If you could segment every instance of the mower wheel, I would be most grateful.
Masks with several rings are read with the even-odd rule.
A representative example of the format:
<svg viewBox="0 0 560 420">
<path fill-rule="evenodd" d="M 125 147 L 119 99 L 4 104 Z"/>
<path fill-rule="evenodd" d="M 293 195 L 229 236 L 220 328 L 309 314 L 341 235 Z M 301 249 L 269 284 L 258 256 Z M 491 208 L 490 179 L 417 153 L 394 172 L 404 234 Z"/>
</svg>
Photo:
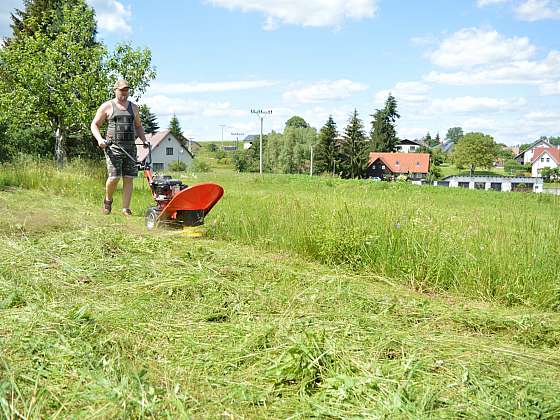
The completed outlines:
<svg viewBox="0 0 560 420">
<path fill-rule="evenodd" d="M 146 212 L 145 217 L 146 226 L 148 230 L 152 230 L 158 226 L 158 219 L 161 211 L 154 207 L 149 207 Z"/>
</svg>

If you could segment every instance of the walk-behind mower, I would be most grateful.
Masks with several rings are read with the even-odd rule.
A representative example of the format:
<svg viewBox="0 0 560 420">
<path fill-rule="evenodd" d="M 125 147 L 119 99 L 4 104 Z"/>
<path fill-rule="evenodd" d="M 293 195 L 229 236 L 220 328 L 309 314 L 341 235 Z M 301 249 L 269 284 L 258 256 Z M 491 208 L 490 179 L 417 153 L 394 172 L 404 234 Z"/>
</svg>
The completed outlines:
<svg viewBox="0 0 560 420">
<path fill-rule="evenodd" d="M 111 143 L 118 147 L 124 154 L 137 163 L 138 169 L 142 170 L 150 188 L 155 204 L 147 209 L 145 219 L 147 229 L 151 230 L 159 226 L 176 227 L 190 227 L 202 225 L 206 216 L 223 195 L 224 191 L 220 185 L 213 183 L 200 183 L 189 186 L 184 184 L 179 180 L 163 175 L 154 175 L 152 171 L 152 156 L 151 145 L 147 142 L 148 154 L 144 162 L 140 162 L 115 143 Z"/>
</svg>

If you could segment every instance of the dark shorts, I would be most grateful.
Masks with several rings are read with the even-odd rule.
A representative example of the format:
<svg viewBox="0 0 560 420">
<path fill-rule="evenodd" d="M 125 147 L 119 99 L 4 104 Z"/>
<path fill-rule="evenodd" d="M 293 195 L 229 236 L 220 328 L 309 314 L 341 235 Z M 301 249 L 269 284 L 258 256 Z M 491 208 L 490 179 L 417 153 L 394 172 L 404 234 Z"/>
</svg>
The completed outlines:
<svg viewBox="0 0 560 420">
<path fill-rule="evenodd" d="M 128 156 L 118 147 L 115 145 L 111 145 L 106 148 L 105 152 L 108 176 L 111 178 L 124 177 L 137 177 L 138 171 L 136 160 L 137 152 L 135 144 L 119 144 L 134 160 L 134 161 Z"/>
</svg>

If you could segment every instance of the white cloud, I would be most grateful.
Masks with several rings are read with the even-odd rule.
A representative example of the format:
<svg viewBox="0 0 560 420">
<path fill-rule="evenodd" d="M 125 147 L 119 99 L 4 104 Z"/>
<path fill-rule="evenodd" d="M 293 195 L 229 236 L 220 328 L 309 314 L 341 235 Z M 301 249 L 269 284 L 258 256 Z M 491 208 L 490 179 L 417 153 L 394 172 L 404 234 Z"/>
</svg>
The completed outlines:
<svg viewBox="0 0 560 420">
<path fill-rule="evenodd" d="M 432 113 L 465 113 L 488 112 L 506 111 L 517 110 L 525 106 L 527 102 L 524 98 L 508 99 L 485 97 L 479 97 L 465 96 L 463 97 L 459 97 L 440 99 L 434 99 L 431 104 L 427 112 Z"/>
<path fill-rule="evenodd" d="M 505 3 L 509 2 L 509 0 L 477 0 L 477 6 L 480 7 L 484 7 L 486 6 L 498 4 Z"/>
<path fill-rule="evenodd" d="M 500 34 L 494 30 L 488 30 L 477 28 L 466 28 L 460 30 L 441 42 L 438 49 L 428 54 L 431 61 L 438 66 L 448 68 L 470 68 L 481 65 L 506 62 L 526 60 L 530 58 L 535 54 L 536 48 L 530 43 L 528 38 L 524 37 L 517 37 L 507 38 Z"/>
<path fill-rule="evenodd" d="M 182 116 L 183 118 L 206 117 L 243 117 L 249 114 L 247 111 L 233 108 L 229 102 L 222 102 L 200 101 L 177 98 L 161 95 L 156 95 L 152 96 L 145 96 L 141 102 L 147 104 L 152 112 L 160 116 L 170 116 L 174 114 Z"/>
<path fill-rule="evenodd" d="M 540 86 L 540 93 L 543 95 L 560 95 L 560 81 L 555 82 L 551 83 L 546 83 Z"/>
<path fill-rule="evenodd" d="M 374 97 L 374 104 L 383 104 L 390 93 L 396 98 L 399 104 L 416 104 L 424 102 L 427 100 L 426 94 L 430 92 L 431 88 L 426 83 L 418 82 L 399 82 L 391 89 L 378 91 Z"/>
<path fill-rule="evenodd" d="M 341 100 L 349 97 L 353 94 L 367 90 L 368 86 L 364 84 L 345 79 L 333 81 L 323 81 L 305 86 L 298 87 L 284 93 L 283 98 L 286 102 L 305 103 L 316 103 Z"/>
<path fill-rule="evenodd" d="M 477 85 L 500 84 L 539 84 L 549 83 L 556 80 L 560 74 L 560 52 L 556 51 L 551 51 L 543 60 L 537 61 L 516 61 L 478 68 L 470 71 L 462 71 L 449 73 L 433 71 L 423 78 L 427 81 L 437 83 L 455 85 Z"/>
<path fill-rule="evenodd" d="M 264 30 L 275 30 L 279 24 L 290 24 L 311 27 L 336 27 L 342 25 L 346 19 L 358 20 L 375 16 L 377 9 L 377 0 L 308 0 L 304 2 L 296 0 L 271 1 L 267 0 L 206 0 L 212 5 L 232 10 L 238 9 L 244 12 L 260 12 L 266 16 Z"/>
<path fill-rule="evenodd" d="M 215 82 L 210 82 L 176 83 L 154 83 L 151 88 L 151 91 L 161 94 L 175 94 L 198 93 L 220 92 L 229 91 L 244 90 L 261 88 L 273 86 L 277 84 L 277 82 L 264 80 L 254 80 L 252 81 L 237 81 Z"/>
<path fill-rule="evenodd" d="M 116 0 L 88 0 L 89 5 L 94 8 L 99 29 L 109 32 L 118 32 L 131 33 L 132 29 L 129 23 L 132 13 L 130 6 L 126 7 L 120 2 Z"/>
<path fill-rule="evenodd" d="M 524 2 L 515 7 L 515 13 L 519 19 L 527 21 L 536 21 L 546 19 L 560 19 L 560 2 L 557 0 L 525 0 Z"/>
</svg>

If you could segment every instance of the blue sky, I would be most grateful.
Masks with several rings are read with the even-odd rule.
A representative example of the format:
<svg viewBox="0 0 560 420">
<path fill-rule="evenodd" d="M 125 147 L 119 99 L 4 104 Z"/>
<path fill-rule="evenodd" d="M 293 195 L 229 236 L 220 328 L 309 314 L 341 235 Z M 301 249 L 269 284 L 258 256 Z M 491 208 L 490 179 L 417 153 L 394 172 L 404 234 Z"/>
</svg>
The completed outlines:
<svg viewBox="0 0 560 420">
<path fill-rule="evenodd" d="M 265 120 L 265 131 L 281 130 L 288 117 L 298 114 L 319 130 L 331 113 L 342 131 L 350 114 L 355 107 L 369 132 L 372 112 L 382 106 L 389 91 L 397 98 L 400 115 L 397 128 L 401 138 L 419 138 L 427 133 L 445 135 L 449 127 L 460 126 L 466 131 L 480 131 L 492 135 L 497 141 L 511 145 L 528 142 L 542 135 L 560 136 L 560 0 L 426 0 L 422 1 L 344 0 L 239 0 L 165 1 L 87 0 L 96 10 L 100 36 L 110 47 L 121 40 L 151 49 L 158 76 L 140 103 L 147 103 L 158 116 L 161 127 L 166 127 L 172 114 L 176 112 L 185 133 L 196 140 L 220 139 L 220 124 L 225 124 L 224 139 L 232 139 L 231 132 L 256 133 L 260 124 L 250 113 L 251 108 L 272 109 L 272 116 Z M 21 5 L 22 0 L 4 0 L 0 8 L 0 34 L 7 35 L 8 11 Z"/>
</svg>

